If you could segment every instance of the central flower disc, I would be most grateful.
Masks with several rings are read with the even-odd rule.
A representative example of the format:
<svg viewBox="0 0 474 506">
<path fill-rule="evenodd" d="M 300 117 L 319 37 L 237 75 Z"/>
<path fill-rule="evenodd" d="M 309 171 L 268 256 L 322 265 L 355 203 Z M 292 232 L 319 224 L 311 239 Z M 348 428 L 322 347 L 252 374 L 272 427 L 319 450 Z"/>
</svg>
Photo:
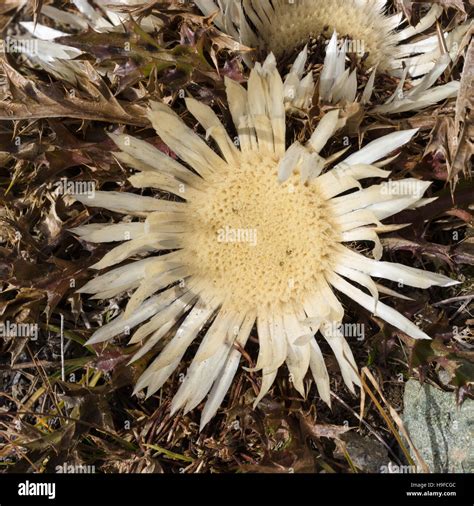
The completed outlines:
<svg viewBox="0 0 474 506">
<path fill-rule="evenodd" d="M 325 202 L 314 184 L 302 184 L 299 174 L 294 174 L 284 184 L 277 182 L 278 159 L 253 153 L 249 155 L 242 155 L 240 165 L 220 174 L 210 181 L 208 188 L 190 203 L 188 222 L 190 231 L 185 240 L 184 249 L 193 277 L 207 283 L 212 283 L 212 292 L 223 299 L 229 297 L 233 308 L 238 310 L 302 299 L 305 293 L 311 293 L 316 277 L 329 266 L 331 250 L 336 238 L 336 230 L 328 216 Z"/>
<path fill-rule="evenodd" d="M 277 56 L 306 45 L 311 38 L 323 37 L 328 40 L 335 29 L 339 37 L 350 39 L 351 51 L 361 57 L 366 53 L 365 66 L 370 67 L 376 63 L 384 67 L 389 59 L 394 56 L 393 43 L 390 38 L 390 28 L 387 24 L 387 17 L 371 5 L 350 0 L 332 0 L 331 2 L 323 1 L 305 1 L 297 3 L 276 4 L 275 11 L 275 17 L 278 21 L 262 34 L 267 46 L 267 50 L 273 51 Z"/>
</svg>

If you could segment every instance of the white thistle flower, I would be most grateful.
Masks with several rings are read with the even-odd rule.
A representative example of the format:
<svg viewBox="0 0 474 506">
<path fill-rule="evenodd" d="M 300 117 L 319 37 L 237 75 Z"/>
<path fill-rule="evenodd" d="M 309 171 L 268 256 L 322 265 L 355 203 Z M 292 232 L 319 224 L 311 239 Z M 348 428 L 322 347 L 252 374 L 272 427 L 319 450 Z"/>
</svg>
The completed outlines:
<svg viewBox="0 0 474 506">
<path fill-rule="evenodd" d="M 30 21 L 19 23 L 30 35 L 25 36 L 19 36 L 15 39 L 20 43 L 26 41 L 30 44 L 22 44 L 22 51 L 33 64 L 40 66 L 48 72 L 76 85 L 78 76 L 88 75 L 81 61 L 73 60 L 84 53 L 79 49 L 56 42 L 58 38 L 70 36 L 73 30 L 86 31 L 89 27 L 93 30 L 99 32 L 124 32 L 124 24 L 129 18 L 129 14 L 120 12 L 109 8 L 114 6 L 131 6 L 143 4 L 143 0 L 108 0 L 102 9 L 95 8 L 88 0 L 71 0 L 82 15 L 75 14 L 61 10 L 49 5 L 42 6 L 41 14 L 53 20 L 56 24 L 70 31 L 70 33 Z M 162 20 L 155 16 L 146 16 L 140 20 L 140 26 L 144 31 L 151 32 L 160 29 L 163 25 Z M 31 42 L 30 34 L 35 37 L 33 45 Z"/>
<path fill-rule="evenodd" d="M 394 113 L 420 109 L 456 95 L 459 88 L 459 81 L 453 81 L 443 86 L 429 89 L 450 63 L 458 56 L 461 42 L 472 23 L 461 24 L 449 33 L 443 33 L 444 43 L 440 43 L 438 35 L 431 35 L 412 42 L 413 37 L 420 35 L 434 24 L 443 12 L 442 6 L 435 4 L 416 26 L 401 27 L 406 21 L 401 14 L 389 15 L 385 14 L 386 0 L 260 0 L 196 0 L 196 4 L 205 15 L 216 13 L 215 24 L 245 45 L 256 49 L 258 53 L 274 52 L 278 59 L 301 50 L 300 54 L 285 82 L 288 108 L 307 110 L 315 88 L 311 72 L 304 75 L 310 41 L 322 37 L 328 41 L 324 63 L 321 73 L 319 88 L 321 100 L 331 103 L 356 101 L 358 86 L 356 70 L 346 69 L 346 55 L 348 47 L 360 56 L 367 55 L 363 63 L 367 71 L 372 70 L 367 86 L 358 99 L 362 104 L 367 103 L 372 95 L 375 72 L 384 73 L 401 78 L 400 85 L 387 103 L 374 108 L 373 112 Z M 407 77 L 412 78 L 413 89 L 405 96 L 403 92 L 403 85 Z M 251 57 L 245 56 L 245 61 L 251 65 Z M 429 78 L 421 79 L 427 73 Z"/>
<path fill-rule="evenodd" d="M 378 235 L 401 227 L 381 224 L 382 220 L 406 208 L 416 208 L 432 200 L 421 197 L 431 183 L 414 179 L 386 182 L 363 189 L 360 182 L 367 178 L 388 178 L 389 172 L 378 167 L 388 163 L 385 157 L 409 141 L 417 130 L 395 132 L 373 141 L 329 170 L 337 155 L 324 159 L 319 153 L 343 123 L 337 109 L 326 113 L 305 145 L 296 142 L 285 149 L 284 87 L 272 54 L 263 65 L 256 64 L 250 74 L 247 89 L 227 78 L 226 89 L 229 109 L 238 134 L 238 148 L 210 107 L 188 97 L 187 107 L 219 149 L 219 155 L 166 105 L 152 102 L 148 117 L 161 139 L 173 150 L 186 166 L 144 141 L 125 135 L 110 135 L 121 151 L 115 154 L 119 160 L 139 170 L 129 180 L 137 188 L 156 188 L 180 197 L 182 201 L 172 201 L 126 193 L 106 191 L 74 196 L 82 203 L 141 218 L 133 223 L 83 225 L 73 231 L 84 240 L 95 242 L 121 242 L 92 267 L 103 270 L 133 257 L 134 261 L 94 278 L 78 291 L 105 300 L 131 289 L 135 290 L 121 316 L 96 331 L 87 344 L 102 343 L 135 327 L 130 344 L 142 343 L 130 362 L 134 362 L 170 336 L 161 352 L 138 380 L 135 392 L 146 388 L 148 396 L 157 391 L 177 368 L 184 354 L 203 328 L 207 329 L 184 379 L 172 402 L 171 412 L 192 410 L 208 396 L 201 417 L 201 428 L 213 417 L 224 398 L 239 365 L 241 353 L 256 323 L 260 351 L 254 371 L 262 371 L 262 384 L 255 406 L 270 389 L 281 365 L 286 362 L 295 389 L 304 397 L 304 377 L 310 368 L 321 398 L 330 405 L 329 375 L 317 340 L 325 339 L 335 355 L 346 385 L 352 391 L 360 382 L 352 352 L 340 328 L 345 312 L 334 291 L 342 292 L 369 311 L 416 339 L 430 339 L 422 330 L 397 311 L 379 300 L 379 292 L 395 293 L 373 282 L 372 276 L 421 288 L 456 284 L 446 276 L 380 260 L 383 251 Z M 344 244 L 370 240 L 374 242 L 372 259 Z M 140 259 L 136 258 L 152 252 L 166 253 Z"/>
<path fill-rule="evenodd" d="M 406 41 L 430 28 L 442 14 L 443 8 L 435 3 L 415 27 L 398 28 L 406 22 L 402 14 L 386 15 L 386 0 L 313 0 L 195 0 L 196 4 L 204 14 L 211 14 L 217 11 L 215 23 L 218 27 L 238 36 L 242 43 L 263 52 L 273 52 L 278 59 L 303 47 L 311 40 L 321 36 L 329 40 L 334 31 L 355 43 L 359 43 L 360 56 L 367 53 L 364 65 L 368 68 L 378 67 L 379 71 L 387 73 L 394 73 L 401 76 L 402 68 L 408 65 L 410 76 L 419 76 L 429 71 L 441 54 L 437 36 L 425 37 L 415 43 L 407 43 Z M 460 39 L 446 41 L 449 49 Z M 415 53 L 423 56 L 412 57 Z"/>
</svg>

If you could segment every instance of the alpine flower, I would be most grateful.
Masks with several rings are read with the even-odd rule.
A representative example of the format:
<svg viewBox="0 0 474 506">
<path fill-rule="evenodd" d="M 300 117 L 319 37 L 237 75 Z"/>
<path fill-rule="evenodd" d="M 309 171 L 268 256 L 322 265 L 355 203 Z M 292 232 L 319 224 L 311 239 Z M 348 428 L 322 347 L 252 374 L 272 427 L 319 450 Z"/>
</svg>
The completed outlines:
<svg viewBox="0 0 474 506">
<path fill-rule="evenodd" d="M 386 0 L 311 0 L 195 0 L 196 5 L 206 14 L 218 13 L 215 19 L 216 25 L 234 36 L 238 36 L 242 43 L 265 53 L 272 51 L 278 59 L 286 54 L 301 50 L 311 41 L 319 37 L 329 40 L 335 31 L 342 37 L 359 44 L 357 54 L 364 59 L 363 63 L 366 68 L 378 67 L 379 71 L 401 76 L 403 67 L 408 66 L 410 76 L 416 77 L 427 73 L 441 54 L 441 49 L 437 35 L 422 38 L 415 42 L 407 42 L 415 36 L 424 32 L 434 24 L 444 11 L 439 4 L 433 4 L 428 13 L 413 27 L 399 28 L 407 22 L 402 13 L 389 15 L 385 12 Z M 444 35 L 448 50 L 458 51 L 460 39 L 467 30 L 466 25 L 460 25 L 458 33 L 454 31 Z"/>
<path fill-rule="evenodd" d="M 443 8 L 435 3 L 416 26 L 401 27 L 407 22 L 402 13 L 390 15 L 386 13 L 386 0 L 271 0 L 196 0 L 196 4 L 205 15 L 216 14 L 214 21 L 216 26 L 249 47 L 254 48 L 254 58 L 272 51 L 279 61 L 288 56 L 299 54 L 285 81 L 287 108 L 305 111 L 309 108 L 315 89 L 311 71 L 305 74 L 306 69 L 323 62 L 319 60 L 318 43 L 326 44 L 324 64 L 320 72 L 319 87 L 319 99 L 326 103 L 352 102 L 369 103 L 372 94 L 376 72 L 400 78 L 399 84 L 392 97 L 382 104 L 374 104 L 373 112 L 389 114 L 421 109 L 427 106 L 457 95 L 460 82 L 454 81 L 432 88 L 438 78 L 459 54 L 462 40 L 472 23 L 461 24 L 449 32 L 427 36 L 422 34 L 442 16 Z M 365 88 L 357 99 L 358 86 L 357 69 L 346 68 L 346 57 L 350 53 L 358 57 L 360 64 L 369 75 Z M 405 97 L 403 86 L 407 80 L 412 88 Z M 252 57 L 244 55 L 245 61 L 251 66 Z M 427 80 L 420 78 L 428 74 Z"/>
<path fill-rule="evenodd" d="M 165 104 L 152 102 L 148 117 L 159 136 L 180 159 L 181 163 L 143 140 L 123 134 L 109 134 L 121 151 L 114 153 L 118 160 L 138 170 L 129 179 L 134 188 L 154 188 L 176 196 L 175 200 L 124 192 L 98 191 L 93 195 L 75 195 L 77 201 L 127 215 L 127 220 L 116 224 L 88 224 L 72 230 L 83 240 L 97 243 L 121 242 L 92 267 L 99 270 L 117 266 L 91 280 L 78 291 L 104 300 L 134 289 L 123 313 L 94 333 L 87 344 L 103 343 L 135 328 L 129 344 L 138 346 L 131 363 L 151 352 L 157 354 L 137 382 L 135 393 L 146 388 L 148 397 L 158 390 L 176 370 L 189 347 L 196 341 L 200 344 L 171 405 L 171 412 L 193 410 L 207 397 L 201 416 L 201 429 L 215 415 L 231 384 L 250 334 L 258 337 L 259 353 L 253 370 L 262 372 L 261 388 L 254 406 L 268 393 L 280 367 L 286 362 L 294 388 L 304 397 L 304 378 L 310 369 L 320 396 L 329 405 L 331 401 L 329 376 L 318 341 L 326 340 L 337 360 L 345 384 L 352 392 L 360 382 L 352 351 L 340 328 L 345 312 L 336 292 L 344 294 L 367 310 L 415 339 L 430 339 L 425 332 L 399 312 L 379 300 L 379 292 L 395 294 L 374 281 L 372 277 L 386 279 L 414 287 L 447 286 L 457 283 L 446 276 L 380 260 L 383 251 L 378 235 L 401 227 L 381 222 L 404 209 L 421 206 L 432 200 L 422 196 L 431 183 L 415 179 L 389 180 L 390 172 L 379 167 L 391 163 L 387 156 L 409 141 L 417 130 L 397 131 L 376 139 L 335 165 L 339 152 L 324 158 L 320 153 L 344 122 L 336 108 L 325 114 L 306 143 L 293 142 L 287 149 L 283 82 L 271 53 L 262 65 L 257 63 L 250 73 L 247 88 L 226 77 L 225 85 L 229 110 L 239 138 L 236 145 L 211 107 L 188 97 L 185 105 L 206 132 L 206 141 Z M 373 241 L 373 258 L 357 250 L 357 241 Z M 364 189 L 361 182 L 369 177 L 388 180 Z"/>
</svg>

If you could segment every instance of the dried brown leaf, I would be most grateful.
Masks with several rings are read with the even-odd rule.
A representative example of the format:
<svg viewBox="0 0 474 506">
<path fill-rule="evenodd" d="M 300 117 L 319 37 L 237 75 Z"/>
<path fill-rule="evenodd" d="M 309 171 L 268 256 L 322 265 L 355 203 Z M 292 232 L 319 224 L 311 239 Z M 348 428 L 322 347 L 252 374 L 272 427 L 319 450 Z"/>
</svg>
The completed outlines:
<svg viewBox="0 0 474 506">
<path fill-rule="evenodd" d="M 309 435 L 318 438 L 324 437 L 326 438 L 337 439 L 343 434 L 352 429 L 352 427 L 346 426 L 340 426 L 332 424 L 313 423 L 310 418 L 300 415 L 300 422 L 304 431 Z"/>
<path fill-rule="evenodd" d="M 74 118 L 84 120 L 104 121 L 111 123 L 121 123 L 140 126 L 149 125 L 145 113 L 145 108 L 137 105 L 127 104 L 119 101 L 115 98 L 92 66 L 85 61 L 84 65 L 88 72 L 88 79 L 81 79 L 82 89 L 69 93 L 57 83 L 47 85 L 27 79 L 7 63 L 3 61 L 1 65 L 8 80 L 11 97 L 0 102 L 0 120 L 10 120 L 54 118 Z"/>
<path fill-rule="evenodd" d="M 472 158 L 474 151 L 474 97 L 473 93 L 474 87 L 474 41 L 471 40 L 466 55 L 462 74 L 460 82 L 460 88 L 456 103 L 454 124 L 453 141 L 456 144 L 451 154 L 452 162 L 450 173 L 450 180 L 456 182 L 462 171 L 467 177 L 469 170 L 469 162 Z"/>
</svg>

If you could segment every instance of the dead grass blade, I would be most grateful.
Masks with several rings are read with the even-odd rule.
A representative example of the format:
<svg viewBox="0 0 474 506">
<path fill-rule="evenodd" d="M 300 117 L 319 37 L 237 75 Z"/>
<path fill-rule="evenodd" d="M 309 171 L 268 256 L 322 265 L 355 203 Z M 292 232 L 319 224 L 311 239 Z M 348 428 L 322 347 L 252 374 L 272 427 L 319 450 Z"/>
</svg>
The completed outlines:
<svg viewBox="0 0 474 506">
<path fill-rule="evenodd" d="M 430 471 L 426 463 L 423 459 L 411 440 L 400 417 L 396 411 L 385 398 L 376 380 L 368 368 L 364 367 L 361 371 L 361 381 L 363 388 L 373 402 L 397 441 L 409 464 L 415 467 L 415 463 L 412 458 L 409 451 L 400 436 L 399 430 L 408 443 L 416 459 L 419 468 L 425 473 L 429 473 Z M 388 409 L 390 414 L 389 416 L 372 391 L 365 381 L 366 376 L 372 384 L 385 405 Z M 396 428 L 390 418 L 390 416 L 392 417 L 398 427 L 399 431 Z"/>
</svg>

